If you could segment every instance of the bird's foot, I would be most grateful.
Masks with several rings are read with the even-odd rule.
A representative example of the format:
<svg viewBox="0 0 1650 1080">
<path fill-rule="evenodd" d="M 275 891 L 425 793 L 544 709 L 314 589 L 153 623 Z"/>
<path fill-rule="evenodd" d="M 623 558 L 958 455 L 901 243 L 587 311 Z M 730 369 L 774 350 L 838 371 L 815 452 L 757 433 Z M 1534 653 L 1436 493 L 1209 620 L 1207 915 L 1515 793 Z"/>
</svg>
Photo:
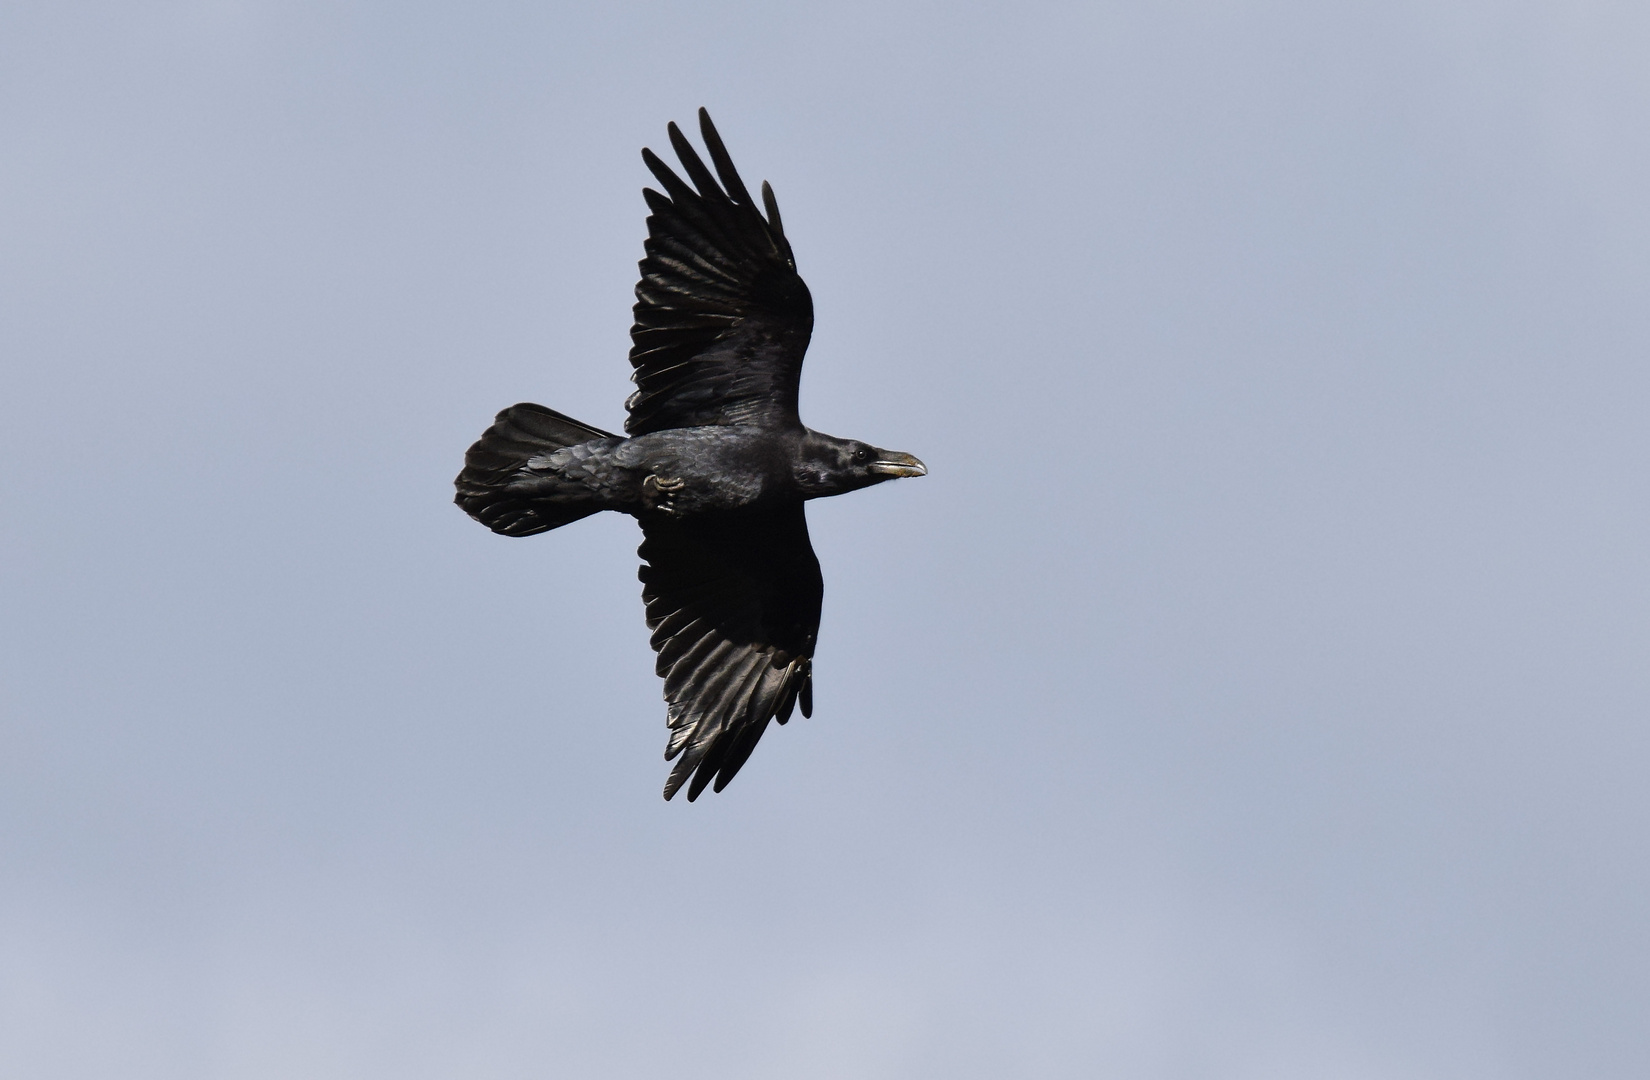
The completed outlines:
<svg viewBox="0 0 1650 1080">
<path fill-rule="evenodd" d="M 666 478 L 651 474 L 642 481 L 644 507 L 671 515 L 676 512 L 675 500 L 677 493 L 686 487 L 685 480 L 678 478 Z"/>
</svg>

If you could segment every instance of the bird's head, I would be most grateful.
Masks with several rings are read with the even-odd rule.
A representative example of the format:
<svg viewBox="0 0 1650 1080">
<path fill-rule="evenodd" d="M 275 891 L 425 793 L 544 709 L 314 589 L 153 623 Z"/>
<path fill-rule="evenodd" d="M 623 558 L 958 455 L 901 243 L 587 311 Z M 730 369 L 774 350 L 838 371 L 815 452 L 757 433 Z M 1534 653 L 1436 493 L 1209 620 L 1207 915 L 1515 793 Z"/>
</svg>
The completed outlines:
<svg viewBox="0 0 1650 1080">
<path fill-rule="evenodd" d="M 796 482 L 805 499 L 840 494 L 896 478 L 926 475 L 926 466 L 911 454 L 882 449 L 857 440 L 841 439 L 808 430 L 792 468 Z"/>
</svg>

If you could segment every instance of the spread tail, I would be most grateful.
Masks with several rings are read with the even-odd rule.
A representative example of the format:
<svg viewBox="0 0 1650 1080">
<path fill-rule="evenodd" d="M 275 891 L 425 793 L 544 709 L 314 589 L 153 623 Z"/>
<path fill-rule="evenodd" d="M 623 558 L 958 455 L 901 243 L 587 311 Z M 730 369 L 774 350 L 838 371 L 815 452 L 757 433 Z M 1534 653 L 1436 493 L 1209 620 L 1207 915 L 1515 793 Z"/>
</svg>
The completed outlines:
<svg viewBox="0 0 1650 1080">
<path fill-rule="evenodd" d="M 455 501 L 465 512 L 494 531 L 508 536 L 526 536 L 556 528 L 606 508 L 593 491 L 581 484 L 566 482 L 545 468 L 548 456 L 559 450 L 601 440 L 622 441 L 620 437 L 585 424 L 538 404 L 520 403 L 498 413 L 494 423 L 466 453 L 464 468 L 455 480 Z"/>
</svg>

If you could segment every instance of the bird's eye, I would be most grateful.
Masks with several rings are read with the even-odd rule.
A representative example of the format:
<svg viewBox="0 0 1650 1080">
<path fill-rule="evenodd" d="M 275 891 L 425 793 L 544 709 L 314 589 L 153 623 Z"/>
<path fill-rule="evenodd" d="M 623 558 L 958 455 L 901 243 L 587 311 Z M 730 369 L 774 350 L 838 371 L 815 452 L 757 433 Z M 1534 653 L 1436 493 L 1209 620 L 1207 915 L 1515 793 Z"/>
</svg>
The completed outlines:
<svg viewBox="0 0 1650 1080">
<path fill-rule="evenodd" d="M 858 449 L 853 455 L 854 461 L 861 463 L 868 463 L 872 458 L 872 453 L 867 449 Z"/>
</svg>

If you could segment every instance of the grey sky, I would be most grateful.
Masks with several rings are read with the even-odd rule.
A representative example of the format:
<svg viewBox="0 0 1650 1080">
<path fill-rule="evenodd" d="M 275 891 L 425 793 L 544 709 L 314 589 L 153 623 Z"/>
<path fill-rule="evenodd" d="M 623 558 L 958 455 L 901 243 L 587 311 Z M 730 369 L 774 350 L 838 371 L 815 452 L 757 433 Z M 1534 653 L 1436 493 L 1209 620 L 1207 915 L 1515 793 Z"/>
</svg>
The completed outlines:
<svg viewBox="0 0 1650 1080">
<path fill-rule="evenodd" d="M 730 4 L 22 2 L 0 5 L 0 1060 L 28 1078 L 1050 1078 L 1452 1080 L 1650 1076 L 1650 662 L 1650 370 L 1650 7 L 1630 3 Z M 819 314 L 802 400 L 813 427 L 918 453 L 931 476 L 815 505 L 809 514 L 827 582 L 814 718 L 773 730 L 725 794 L 662 802 L 664 719 L 635 578 L 635 524 L 598 518 L 528 541 L 493 537 L 448 504 L 461 453 L 502 405 L 533 399 L 603 427 L 621 424 L 631 288 L 643 238 L 640 147 L 709 106 L 747 180 L 772 180 Z"/>
</svg>

